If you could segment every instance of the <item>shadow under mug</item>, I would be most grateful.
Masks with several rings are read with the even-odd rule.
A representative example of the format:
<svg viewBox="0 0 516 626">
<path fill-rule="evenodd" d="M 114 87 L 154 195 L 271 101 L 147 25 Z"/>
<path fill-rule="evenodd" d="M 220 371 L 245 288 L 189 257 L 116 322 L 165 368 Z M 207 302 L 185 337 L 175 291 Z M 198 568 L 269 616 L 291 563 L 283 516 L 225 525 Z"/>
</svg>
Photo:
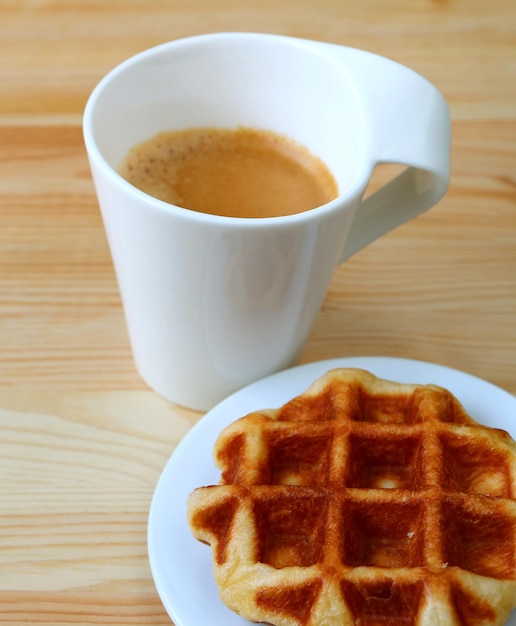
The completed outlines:
<svg viewBox="0 0 516 626">
<path fill-rule="evenodd" d="M 274 35 L 250 33 L 217 33 L 173 41 L 137 54 L 111 71 L 94 89 L 85 108 L 83 127 L 85 143 L 114 264 L 137 369 L 150 387 L 175 403 L 205 411 L 240 387 L 295 363 L 318 314 L 335 267 L 381 235 L 435 205 L 445 193 L 449 181 L 450 121 L 446 101 L 434 86 L 412 70 L 375 54 L 337 45 Z M 162 131 L 204 126 L 230 128 L 240 126 L 264 129 L 286 135 L 303 145 L 327 164 L 339 185 L 339 197 L 321 207 L 298 214 L 267 218 L 237 218 L 209 215 L 168 204 L 139 191 L 116 172 L 121 161 L 132 146 Z M 367 199 L 362 198 L 376 164 L 395 163 L 407 166 L 403 173 Z"/>
</svg>

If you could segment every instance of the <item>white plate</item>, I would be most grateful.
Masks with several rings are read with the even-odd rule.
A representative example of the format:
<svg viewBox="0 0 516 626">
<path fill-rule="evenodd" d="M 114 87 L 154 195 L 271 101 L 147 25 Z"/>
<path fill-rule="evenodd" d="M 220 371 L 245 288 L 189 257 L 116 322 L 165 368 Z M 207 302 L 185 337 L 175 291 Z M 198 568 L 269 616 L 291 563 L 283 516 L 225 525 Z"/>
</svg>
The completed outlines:
<svg viewBox="0 0 516 626">
<path fill-rule="evenodd" d="M 314 380 L 334 367 L 356 367 L 366 369 L 378 376 L 398 382 L 423 384 L 433 383 L 449 389 L 462 403 L 469 414 L 482 424 L 505 429 L 516 439 L 516 398 L 492 384 L 467 374 L 441 366 L 418 361 L 381 357 L 361 357 L 336 359 L 311 363 L 280 372 L 241 389 L 216 406 L 197 423 L 179 444 L 165 467 L 157 485 L 150 508 L 148 532 L 148 548 L 151 568 L 157 590 L 166 609 L 176 626 L 243 626 L 249 623 L 225 607 L 220 600 L 212 575 L 211 548 L 196 541 L 190 534 L 186 519 L 186 502 L 188 494 L 199 486 L 219 483 L 220 475 L 212 460 L 212 449 L 219 432 L 229 423 L 253 410 L 278 407 L 293 397 L 303 392 Z M 516 610 L 507 622 L 507 626 L 516 626 Z"/>
</svg>

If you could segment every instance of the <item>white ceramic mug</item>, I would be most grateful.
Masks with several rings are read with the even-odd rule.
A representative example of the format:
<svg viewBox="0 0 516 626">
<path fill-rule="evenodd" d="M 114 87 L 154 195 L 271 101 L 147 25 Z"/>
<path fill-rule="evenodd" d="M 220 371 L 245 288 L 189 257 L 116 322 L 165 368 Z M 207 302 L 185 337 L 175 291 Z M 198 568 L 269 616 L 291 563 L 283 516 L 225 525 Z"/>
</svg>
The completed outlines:
<svg viewBox="0 0 516 626">
<path fill-rule="evenodd" d="M 414 71 L 374 54 L 341 46 L 274 35 L 220 32 L 165 43 L 130 58 L 108 74 L 92 92 L 83 115 L 85 143 L 115 267 L 137 369 L 149 386 L 173 402 L 204 411 L 242 386 L 296 362 L 322 304 L 335 267 L 382 234 L 436 204 L 446 191 L 449 179 L 450 122 L 447 104 L 437 89 Z M 338 198 L 319 208 L 292 215 L 268 218 L 232 218 L 199 213 L 165 203 L 136 189 L 117 174 L 117 168 L 130 147 L 162 131 L 202 126 L 234 127 L 239 125 L 276 131 L 301 143 L 328 165 L 340 187 Z M 388 162 L 409 166 L 400 176 L 367 199 L 362 198 L 375 165 Z"/>
</svg>

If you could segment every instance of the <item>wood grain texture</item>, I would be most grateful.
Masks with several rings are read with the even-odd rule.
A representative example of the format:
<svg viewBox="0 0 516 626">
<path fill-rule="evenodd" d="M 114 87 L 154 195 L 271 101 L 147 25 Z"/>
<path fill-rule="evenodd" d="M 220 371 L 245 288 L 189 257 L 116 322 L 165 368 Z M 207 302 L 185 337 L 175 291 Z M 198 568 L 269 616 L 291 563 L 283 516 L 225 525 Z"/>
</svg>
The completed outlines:
<svg viewBox="0 0 516 626">
<path fill-rule="evenodd" d="M 510 0 L 349 0 L 219 1 L 215 7 L 206 0 L 0 0 L 0 477 L 0 624 L 154 625 L 171 623 L 155 591 L 147 561 L 146 530 L 148 509 L 157 478 L 174 448 L 200 415 L 170 404 L 147 389 L 134 370 L 113 270 L 83 146 L 81 127 L 82 111 L 91 89 L 110 68 L 141 49 L 178 37 L 223 30 L 262 31 L 311 38 L 368 49 L 415 68 L 437 85 L 449 101 L 453 123 L 452 176 L 449 192 L 437 207 L 372 244 L 336 270 L 327 298 L 303 354 L 303 362 L 339 356 L 384 354 L 431 361 L 468 371 L 516 394 L 516 4 Z M 392 167 L 378 168 L 371 189 L 393 176 Z"/>
</svg>

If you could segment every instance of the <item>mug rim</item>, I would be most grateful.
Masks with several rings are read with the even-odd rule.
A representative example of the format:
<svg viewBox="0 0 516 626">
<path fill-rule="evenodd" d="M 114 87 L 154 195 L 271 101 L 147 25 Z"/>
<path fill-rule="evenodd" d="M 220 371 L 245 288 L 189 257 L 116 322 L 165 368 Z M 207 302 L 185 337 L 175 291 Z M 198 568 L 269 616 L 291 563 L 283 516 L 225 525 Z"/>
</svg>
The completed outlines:
<svg viewBox="0 0 516 626">
<path fill-rule="evenodd" d="M 308 210 L 283 215 L 256 217 L 231 216 L 207 213 L 183 207 L 160 199 L 139 189 L 120 175 L 116 169 L 108 161 L 100 149 L 93 130 L 93 121 L 95 105 L 105 88 L 109 84 L 121 74 L 138 63 L 175 47 L 194 45 L 201 41 L 231 39 L 273 40 L 293 46 L 301 47 L 315 54 L 321 54 L 326 47 L 331 47 L 335 45 L 320 41 L 270 33 L 238 31 L 223 31 L 195 35 L 167 41 L 142 50 L 124 59 L 101 77 L 88 96 L 84 109 L 82 123 L 83 136 L 89 159 L 102 169 L 104 173 L 127 193 L 145 202 L 147 208 L 178 217 L 220 224 L 248 226 L 255 224 L 266 225 L 281 222 L 290 225 L 297 221 L 302 222 L 317 219 L 323 214 L 331 213 L 360 199 L 366 188 L 375 165 L 372 161 L 365 159 L 354 180 L 344 193 L 341 189 L 333 200 Z M 338 44 L 340 48 L 356 49 Z"/>
</svg>

